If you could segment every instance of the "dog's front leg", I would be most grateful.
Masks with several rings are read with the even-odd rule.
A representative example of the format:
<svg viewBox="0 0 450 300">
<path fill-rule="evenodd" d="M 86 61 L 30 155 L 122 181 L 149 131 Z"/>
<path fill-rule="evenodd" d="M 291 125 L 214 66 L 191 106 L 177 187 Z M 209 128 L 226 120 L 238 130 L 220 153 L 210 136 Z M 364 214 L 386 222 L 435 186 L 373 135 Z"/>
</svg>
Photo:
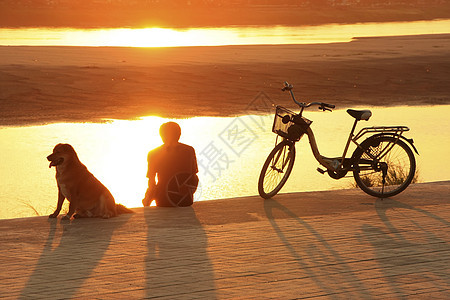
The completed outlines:
<svg viewBox="0 0 450 300">
<path fill-rule="evenodd" d="M 75 212 L 76 208 L 76 206 L 72 203 L 74 202 L 70 202 L 69 209 L 68 213 L 61 219 L 66 220 L 70 220 L 70 219 Z"/>
<path fill-rule="evenodd" d="M 63 203 L 65 199 L 65 198 L 61 191 L 59 187 L 58 188 L 58 201 L 56 210 L 50 216 L 49 214 L 49 218 L 56 218 L 59 214 L 61 210 Z"/>
</svg>

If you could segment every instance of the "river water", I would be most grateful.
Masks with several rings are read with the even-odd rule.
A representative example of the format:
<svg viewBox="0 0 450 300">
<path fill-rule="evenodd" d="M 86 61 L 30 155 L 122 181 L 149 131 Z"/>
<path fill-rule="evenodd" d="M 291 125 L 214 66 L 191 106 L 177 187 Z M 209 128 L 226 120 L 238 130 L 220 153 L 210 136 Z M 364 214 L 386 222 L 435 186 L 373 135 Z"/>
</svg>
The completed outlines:
<svg viewBox="0 0 450 300">
<path fill-rule="evenodd" d="M 136 47 L 162 47 L 240 45 L 279 44 L 307 44 L 341 42 L 348 42 L 357 37 L 391 36 L 404 35 L 437 34 L 450 33 L 450 20 L 445 20 L 402 22 L 370 23 L 346 24 L 332 24 L 317 26 L 271 26 L 204 28 L 173 29 L 169 28 L 114 28 L 92 29 L 56 28 L 0 28 L 0 46 L 111 46 Z"/>
<path fill-rule="evenodd" d="M 2 159 L 0 166 L 0 218 L 15 218 L 50 214 L 56 205 L 57 193 L 54 168 L 49 169 L 46 157 L 57 143 L 69 143 L 74 146 L 81 160 L 95 176 L 107 186 L 118 202 L 130 207 L 139 207 L 147 185 L 146 175 L 147 167 L 146 157 L 149 150 L 161 144 L 158 134 L 159 125 L 169 120 L 157 117 L 145 117 L 135 121 L 113 120 L 103 123 L 52 124 L 41 126 L 0 128 L 0 155 Z M 175 120 L 181 125 L 183 131 L 181 141 L 195 148 L 199 164 L 200 189 L 196 194 L 196 201 L 257 195 L 257 181 L 262 164 L 274 145 L 275 136 L 271 131 L 273 114 L 260 116 L 250 115 L 232 118 L 199 117 Z M 420 182 L 450 180 L 448 153 L 450 146 L 450 117 L 450 106 L 415 107 L 371 108 L 374 116 L 367 122 L 360 122 L 359 127 L 382 125 L 407 125 L 411 130 L 404 135 L 413 138 L 420 154 L 416 156 Z M 297 145 L 297 155 L 293 172 L 282 192 L 292 192 L 352 188 L 354 180 L 350 178 L 335 180 L 320 174 L 315 170 L 319 165 L 314 159 L 305 136 Z M 353 120 L 344 110 L 336 110 L 332 113 L 312 111 L 304 114 L 313 121 L 312 125 L 321 154 L 332 157 L 341 155 Z M 361 191 L 361 197 L 372 198 Z"/>
</svg>

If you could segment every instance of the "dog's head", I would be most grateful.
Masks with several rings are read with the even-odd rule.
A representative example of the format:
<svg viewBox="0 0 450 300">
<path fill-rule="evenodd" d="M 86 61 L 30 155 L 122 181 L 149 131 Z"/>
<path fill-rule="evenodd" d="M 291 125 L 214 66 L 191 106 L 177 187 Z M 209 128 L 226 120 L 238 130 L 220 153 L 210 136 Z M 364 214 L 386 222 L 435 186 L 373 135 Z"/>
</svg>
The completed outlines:
<svg viewBox="0 0 450 300">
<path fill-rule="evenodd" d="M 53 148 L 53 153 L 48 156 L 47 157 L 48 161 L 50 161 L 49 168 L 63 164 L 64 162 L 68 162 L 71 160 L 78 160 L 77 154 L 76 153 L 73 147 L 69 144 L 58 144 Z"/>
</svg>

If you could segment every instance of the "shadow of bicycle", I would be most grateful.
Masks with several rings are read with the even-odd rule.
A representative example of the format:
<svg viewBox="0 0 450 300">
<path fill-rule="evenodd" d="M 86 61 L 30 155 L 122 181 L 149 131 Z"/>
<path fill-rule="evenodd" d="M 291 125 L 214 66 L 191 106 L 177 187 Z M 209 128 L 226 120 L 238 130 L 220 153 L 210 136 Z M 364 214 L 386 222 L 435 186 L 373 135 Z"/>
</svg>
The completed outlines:
<svg viewBox="0 0 450 300">
<path fill-rule="evenodd" d="M 450 277 L 447 268 L 441 268 L 447 263 L 450 246 L 448 235 L 450 222 L 435 213 L 431 212 L 429 208 L 419 208 L 391 199 L 378 199 L 375 203 L 375 209 L 381 223 L 366 223 L 361 226 L 361 234 L 360 239 L 371 246 L 375 262 L 382 275 L 382 284 L 392 293 L 400 297 L 406 297 L 413 290 L 415 294 L 428 293 L 427 298 L 434 298 L 432 292 L 440 291 L 443 286 L 450 286 Z"/>
<path fill-rule="evenodd" d="M 315 284 L 322 294 L 332 299 L 342 299 L 341 293 L 346 293 L 346 295 L 355 299 L 362 298 L 371 298 L 366 285 L 357 277 L 349 263 L 329 241 L 309 222 L 298 216 L 288 208 L 277 201 L 272 199 L 264 200 L 264 209 L 267 217 L 274 230 L 298 266 L 299 273 L 301 272 Z M 286 225 L 286 220 L 295 220 L 295 222 L 292 226 Z M 305 293 L 300 285 L 299 288 L 299 295 Z M 351 285 L 352 289 L 347 288 Z"/>
</svg>

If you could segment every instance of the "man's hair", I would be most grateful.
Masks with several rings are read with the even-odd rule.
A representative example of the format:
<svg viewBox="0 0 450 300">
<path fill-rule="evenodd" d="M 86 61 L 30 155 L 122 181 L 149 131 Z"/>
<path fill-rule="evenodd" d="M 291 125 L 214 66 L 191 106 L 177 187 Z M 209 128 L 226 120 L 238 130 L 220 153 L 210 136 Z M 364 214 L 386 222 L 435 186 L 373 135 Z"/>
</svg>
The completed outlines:
<svg viewBox="0 0 450 300">
<path fill-rule="evenodd" d="M 179 125 L 175 122 L 168 122 L 163 124 L 162 124 L 159 131 L 160 135 L 164 142 L 171 142 L 178 141 L 181 135 L 181 129 Z"/>
</svg>

